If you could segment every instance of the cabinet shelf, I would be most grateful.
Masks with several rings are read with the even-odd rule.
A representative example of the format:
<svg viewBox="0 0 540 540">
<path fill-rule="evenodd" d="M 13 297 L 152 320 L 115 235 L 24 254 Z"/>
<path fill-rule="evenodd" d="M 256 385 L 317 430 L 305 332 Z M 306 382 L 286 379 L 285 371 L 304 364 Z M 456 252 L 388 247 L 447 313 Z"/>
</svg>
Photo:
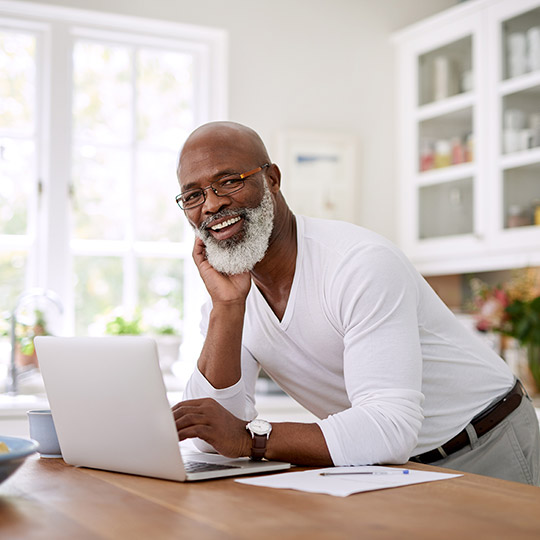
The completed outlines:
<svg viewBox="0 0 540 540">
<path fill-rule="evenodd" d="M 540 226 L 532 224 L 525 226 L 510 228 L 506 228 L 502 231 L 501 236 L 510 241 L 511 241 L 513 237 L 517 236 L 521 236 L 525 234 L 530 235 L 536 235 L 540 229 Z"/>
<path fill-rule="evenodd" d="M 525 91 L 530 89 L 534 89 L 536 93 L 540 94 L 540 71 L 534 71 L 536 72 L 526 74 L 501 82 L 499 88 L 499 93 L 501 96 L 505 96 L 519 92 Z M 535 87 L 539 87 L 536 90 Z"/>
<path fill-rule="evenodd" d="M 450 97 L 440 101 L 427 104 L 418 108 L 417 115 L 417 120 L 421 121 L 434 119 L 447 114 L 463 112 L 465 115 L 467 110 L 471 108 L 474 102 L 474 92 L 467 92 Z"/>
<path fill-rule="evenodd" d="M 502 170 L 505 170 L 529 165 L 540 164 L 540 148 L 531 149 L 506 155 L 500 157 L 500 166 Z"/>
<path fill-rule="evenodd" d="M 463 164 L 453 165 L 448 167 L 427 171 L 419 173 L 417 177 L 417 186 L 422 187 L 444 183 L 452 181 L 459 180 L 474 176 L 475 172 L 475 163 L 465 163 Z"/>
</svg>

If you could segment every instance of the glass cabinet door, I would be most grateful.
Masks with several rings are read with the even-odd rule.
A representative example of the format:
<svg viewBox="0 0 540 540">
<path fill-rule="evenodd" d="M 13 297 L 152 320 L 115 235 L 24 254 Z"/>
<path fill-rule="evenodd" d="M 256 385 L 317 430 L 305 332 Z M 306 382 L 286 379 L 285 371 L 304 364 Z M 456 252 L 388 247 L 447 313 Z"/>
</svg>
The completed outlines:
<svg viewBox="0 0 540 540">
<path fill-rule="evenodd" d="M 505 19 L 501 22 L 500 33 L 502 60 L 500 79 L 501 116 L 500 120 L 500 152 L 502 156 L 502 213 L 499 226 L 505 230 L 540 225 L 540 7 L 533 9 Z"/>
<path fill-rule="evenodd" d="M 474 233 L 474 179 L 471 165 L 475 159 L 474 145 L 473 36 L 467 35 L 418 56 L 417 135 L 417 202 L 418 210 L 417 239 L 422 240 Z"/>
</svg>

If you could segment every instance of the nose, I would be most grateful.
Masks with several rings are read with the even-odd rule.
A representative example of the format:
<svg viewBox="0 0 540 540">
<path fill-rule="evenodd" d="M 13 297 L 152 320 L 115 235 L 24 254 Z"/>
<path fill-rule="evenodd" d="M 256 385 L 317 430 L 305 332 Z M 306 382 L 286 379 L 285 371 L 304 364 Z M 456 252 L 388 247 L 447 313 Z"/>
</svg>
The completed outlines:
<svg viewBox="0 0 540 540">
<path fill-rule="evenodd" d="M 205 214 L 214 214 L 218 212 L 222 209 L 230 204 L 230 198 L 226 196 L 217 196 L 213 189 L 208 189 L 206 192 L 206 198 L 203 204 L 202 212 Z"/>
</svg>

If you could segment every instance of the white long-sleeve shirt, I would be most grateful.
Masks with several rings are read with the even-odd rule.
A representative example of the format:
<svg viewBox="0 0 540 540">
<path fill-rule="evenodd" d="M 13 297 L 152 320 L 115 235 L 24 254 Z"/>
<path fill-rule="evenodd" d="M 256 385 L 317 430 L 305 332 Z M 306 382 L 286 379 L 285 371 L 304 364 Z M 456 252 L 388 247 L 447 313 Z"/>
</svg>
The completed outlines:
<svg viewBox="0 0 540 540">
<path fill-rule="evenodd" d="M 257 416 L 254 397 L 255 383 L 260 366 L 286 392 L 317 417 L 335 466 L 380 463 L 404 463 L 409 457 L 440 446 L 462 430 L 472 418 L 513 387 L 513 376 L 507 365 L 459 322 L 401 252 L 391 243 L 377 234 L 352 224 L 297 216 L 298 249 L 294 279 L 283 319 L 279 321 L 257 288 L 252 286 L 247 301 L 243 336 L 242 377 L 232 388 L 215 389 L 197 369 L 188 383 L 184 398 L 211 396 L 238 417 L 249 420 Z M 201 327 L 205 334 L 211 306 L 207 306 Z"/>
</svg>

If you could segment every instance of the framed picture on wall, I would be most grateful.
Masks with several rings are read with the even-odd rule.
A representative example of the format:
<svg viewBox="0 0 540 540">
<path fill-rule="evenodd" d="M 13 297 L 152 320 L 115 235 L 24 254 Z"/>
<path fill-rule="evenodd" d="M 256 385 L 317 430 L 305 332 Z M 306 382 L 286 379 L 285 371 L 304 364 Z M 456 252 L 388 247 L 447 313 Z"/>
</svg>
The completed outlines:
<svg viewBox="0 0 540 540">
<path fill-rule="evenodd" d="M 355 138 L 348 135 L 323 132 L 299 131 L 289 131 L 278 134 L 278 165 L 282 172 L 282 183 L 281 188 L 288 203 L 294 213 L 321 218 L 354 221 L 355 213 Z"/>
</svg>

